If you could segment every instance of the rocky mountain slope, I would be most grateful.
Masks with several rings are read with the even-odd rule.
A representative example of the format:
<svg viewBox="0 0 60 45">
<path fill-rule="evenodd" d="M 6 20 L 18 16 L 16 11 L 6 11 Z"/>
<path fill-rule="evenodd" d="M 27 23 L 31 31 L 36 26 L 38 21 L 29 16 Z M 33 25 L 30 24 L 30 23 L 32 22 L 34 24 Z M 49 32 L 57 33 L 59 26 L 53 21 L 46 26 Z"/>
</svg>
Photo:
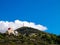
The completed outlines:
<svg viewBox="0 0 60 45">
<path fill-rule="evenodd" d="M 0 33 L 0 45 L 59 45 L 60 43 L 60 36 L 58 36 L 54 34 L 47 33 L 36 29 L 28 27 L 22 27 L 18 29 L 15 30 L 19 32 L 18 36 L 14 36 L 13 34 L 9 35 L 5 33 L 4 34 Z"/>
</svg>

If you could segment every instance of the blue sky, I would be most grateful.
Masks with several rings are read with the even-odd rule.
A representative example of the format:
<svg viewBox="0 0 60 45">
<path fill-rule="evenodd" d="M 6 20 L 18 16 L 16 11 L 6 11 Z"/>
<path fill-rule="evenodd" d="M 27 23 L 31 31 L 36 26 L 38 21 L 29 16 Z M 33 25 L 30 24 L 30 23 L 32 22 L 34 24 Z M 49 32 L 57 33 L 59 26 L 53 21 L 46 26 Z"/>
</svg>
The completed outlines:
<svg viewBox="0 0 60 45">
<path fill-rule="evenodd" d="M 8 20 L 9 21 L 13 21 L 17 19 L 24 21 L 25 19 L 25 21 L 34 22 L 37 24 L 41 24 L 48 27 L 48 30 L 45 31 L 47 32 L 59 35 L 60 33 L 60 0 L 0 0 L 0 20 L 4 20 L 4 21 Z"/>
</svg>

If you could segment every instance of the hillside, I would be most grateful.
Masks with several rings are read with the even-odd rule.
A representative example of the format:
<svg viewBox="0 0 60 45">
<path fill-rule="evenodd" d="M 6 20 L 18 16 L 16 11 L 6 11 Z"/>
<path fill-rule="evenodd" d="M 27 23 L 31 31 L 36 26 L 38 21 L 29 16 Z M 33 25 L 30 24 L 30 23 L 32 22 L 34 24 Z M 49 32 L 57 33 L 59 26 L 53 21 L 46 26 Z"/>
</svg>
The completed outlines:
<svg viewBox="0 0 60 45">
<path fill-rule="evenodd" d="M 19 36 L 9 35 L 5 33 L 4 34 L 0 33 L 0 45 L 49 45 L 56 44 L 56 45 L 60 44 L 60 36 L 58 36 L 54 34 L 50 34 L 39 30 L 27 27 L 22 27 L 18 29 L 15 30 L 19 32 Z"/>
</svg>

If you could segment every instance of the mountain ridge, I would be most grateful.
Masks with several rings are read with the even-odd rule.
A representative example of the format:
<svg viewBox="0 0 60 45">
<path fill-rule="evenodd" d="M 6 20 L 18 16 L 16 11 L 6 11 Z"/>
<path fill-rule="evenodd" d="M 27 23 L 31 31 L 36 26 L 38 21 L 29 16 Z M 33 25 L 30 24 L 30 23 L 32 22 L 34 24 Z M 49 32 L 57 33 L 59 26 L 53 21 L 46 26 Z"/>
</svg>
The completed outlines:
<svg viewBox="0 0 60 45">
<path fill-rule="evenodd" d="M 58 36 L 54 34 L 52 34 L 42 31 L 29 27 L 22 27 L 15 30 L 18 31 L 19 35 L 20 36 L 9 35 L 5 33 L 4 34 L 0 33 L 0 45 L 5 45 L 3 44 L 8 45 L 20 45 L 18 44 L 23 45 L 25 45 L 23 44 L 28 45 L 48 45 L 53 44 L 57 45 L 60 44 L 60 36 Z"/>
</svg>

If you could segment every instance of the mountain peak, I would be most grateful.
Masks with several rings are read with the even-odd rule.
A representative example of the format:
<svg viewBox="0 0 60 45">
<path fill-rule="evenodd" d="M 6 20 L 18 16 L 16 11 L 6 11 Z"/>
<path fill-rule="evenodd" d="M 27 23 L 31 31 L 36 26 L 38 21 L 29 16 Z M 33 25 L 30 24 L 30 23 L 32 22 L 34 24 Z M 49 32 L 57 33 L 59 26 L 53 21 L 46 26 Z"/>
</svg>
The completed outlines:
<svg viewBox="0 0 60 45">
<path fill-rule="evenodd" d="M 50 34 L 46 32 L 41 31 L 30 27 L 22 27 L 15 30 L 16 31 L 17 31 L 19 36 L 11 35 L 4 34 L 0 33 L 0 44 L 3 45 L 9 45 L 7 44 L 12 45 L 14 44 L 15 45 L 48 45 L 53 44 L 57 45 L 60 44 L 60 36 L 54 35 L 55 34 Z"/>
</svg>

